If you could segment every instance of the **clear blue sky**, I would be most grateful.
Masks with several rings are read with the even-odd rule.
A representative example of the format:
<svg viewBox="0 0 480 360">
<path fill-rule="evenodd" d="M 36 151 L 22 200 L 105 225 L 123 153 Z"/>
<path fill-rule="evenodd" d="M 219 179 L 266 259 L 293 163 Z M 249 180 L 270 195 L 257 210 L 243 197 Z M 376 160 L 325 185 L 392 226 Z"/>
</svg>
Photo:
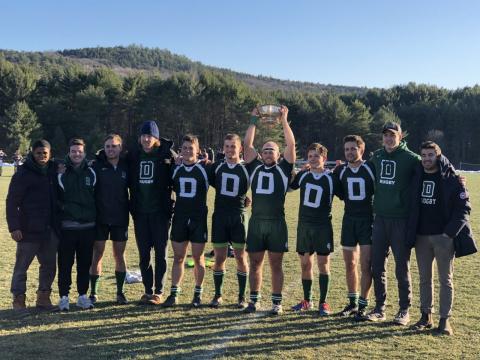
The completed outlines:
<svg viewBox="0 0 480 360">
<path fill-rule="evenodd" d="M 294 0 L 220 1 L 199 0 L 153 1 L 140 0 L 132 1 L 112 0 L 52 1 L 48 0 L 34 1 L 11 0 L 2 2 L 0 10 L 0 48 L 18 50 L 51 50 L 87 47 L 138 44 L 166 49 L 202 63 L 257 75 L 261 74 L 277 78 L 343 85 L 386 87 L 411 82 L 431 84 L 449 88 L 472 86 L 480 81 L 480 1 L 472 0 L 329 0 Z"/>
</svg>

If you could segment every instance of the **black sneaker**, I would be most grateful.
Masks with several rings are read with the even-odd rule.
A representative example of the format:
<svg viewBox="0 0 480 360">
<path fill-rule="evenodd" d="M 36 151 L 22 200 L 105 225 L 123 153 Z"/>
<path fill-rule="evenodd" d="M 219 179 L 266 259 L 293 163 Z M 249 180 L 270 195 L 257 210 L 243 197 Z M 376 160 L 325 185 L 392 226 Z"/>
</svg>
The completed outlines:
<svg viewBox="0 0 480 360">
<path fill-rule="evenodd" d="M 123 293 L 119 293 L 118 295 L 117 293 L 116 300 L 117 304 L 121 305 L 125 305 L 129 302 L 128 301 L 126 297 Z"/>
<path fill-rule="evenodd" d="M 221 296 L 218 296 L 216 294 L 210 303 L 209 306 L 212 308 L 217 308 L 222 304 L 223 300 Z"/>
<path fill-rule="evenodd" d="M 166 308 L 170 307 L 174 307 L 177 303 L 177 297 L 172 295 L 169 295 L 165 301 L 161 304 L 161 306 Z"/>
<path fill-rule="evenodd" d="M 89 297 L 91 303 L 94 304 L 98 301 L 98 298 L 96 294 L 90 294 Z"/>
<path fill-rule="evenodd" d="M 384 321 L 386 320 L 386 316 L 385 311 L 382 310 L 377 308 L 374 308 L 371 312 L 366 315 L 366 319 L 369 321 L 375 322 Z"/>
<path fill-rule="evenodd" d="M 201 297 L 195 295 L 192 300 L 191 305 L 191 306 L 195 308 L 199 308 L 201 305 Z"/>
<path fill-rule="evenodd" d="M 367 315 L 366 308 L 359 308 L 359 309 L 355 314 L 353 319 L 355 320 L 353 321 L 359 322 L 368 320 Z"/>
<path fill-rule="evenodd" d="M 344 309 L 337 314 L 339 316 L 344 317 L 348 317 L 352 315 L 355 315 L 358 311 L 358 306 L 353 304 L 347 304 Z"/>
<path fill-rule="evenodd" d="M 246 297 L 239 297 L 238 299 L 237 308 L 239 309 L 243 309 L 247 308 L 248 304 L 248 303 L 245 298 Z"/>
<path fill-rule="evenodd" d="M 394 323 L 400 325 L 405 326 L 408 324 L 410 320 L 409 311 L 408 309 L 400 309 L 394 318 Z"/>
<path fill-rule="evenodd" d="M 251 302 L 249 302 L 246 308 L 243 309 L 243 313 L 250 314 L 250 313 L 254 313 L 259 309 L 259 305 L 257 301 L 257 303 Z"/>
</svg>

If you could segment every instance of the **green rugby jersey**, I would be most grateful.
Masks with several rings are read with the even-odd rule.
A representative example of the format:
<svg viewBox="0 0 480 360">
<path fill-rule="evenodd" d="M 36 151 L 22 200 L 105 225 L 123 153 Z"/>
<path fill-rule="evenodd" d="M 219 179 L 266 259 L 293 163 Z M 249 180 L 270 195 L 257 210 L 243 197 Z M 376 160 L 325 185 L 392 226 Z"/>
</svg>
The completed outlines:
<svg viewBox="0 0 480 360">
<path fill-rule="evenodd" d="M 284 205 L 286 192 L 287 192 L 291 174 L 294 166 L 283 159 L 278 163 L 272 166 L 267 166 L 257 158 L 246 165 L 248 171 L 250 175 L 250 179 L 252 195 L 252 217 L 267 219 L 276 219 L 284 217 Z"/>
<path fill-rule="evenodd" d="M 319 173 L 315 173 L 309 170 L 303 170 L 296 175 L 290 186 L 292 190 L 300 189 L 299 222 L 318 223 L 324 223 L 329 221 L 331 217 L 331 212 L 333 197 L 336 193 L 339 187 L 334 178 L 329 170 Z"/>
<path fill-rule="evenodd" d="M 353 168 L 345 164 L 335 170 L 335 176 L 337 176 L 341 184 L 342 196 L 345 203 L 345 214 L 349 216 L 358 217 L 372 217 L 373 213 L 373 198 L 375 186 L 375 178 L 374 173 L 370 166 L 364 161 L 359 167 Z"/>
<path fill-rule="evenodd" d="M 215 202 L 215 211 L 230 213 L 241 213 L 245 211 L 245 199 L 250 183 L 248 171 L 243 163 L 231 164 L 225 161 L 214 163 L 210 171 L 210 184 L 216 189 Z"/>
<path fill-rule="evenodd" d="M 197 217 L 206 214 L 207 210 L 206 200 L 209 184 L 207 172 L 209 169 L 210 165 L 206 165 L 202 162 L 198 162 L 192 165 L 187 165 L 183 164 L 175 166 L 172 175 L 173 189 L 176 194 L 176 199 L 174 211 L 177 216 Z"/>
</svg>

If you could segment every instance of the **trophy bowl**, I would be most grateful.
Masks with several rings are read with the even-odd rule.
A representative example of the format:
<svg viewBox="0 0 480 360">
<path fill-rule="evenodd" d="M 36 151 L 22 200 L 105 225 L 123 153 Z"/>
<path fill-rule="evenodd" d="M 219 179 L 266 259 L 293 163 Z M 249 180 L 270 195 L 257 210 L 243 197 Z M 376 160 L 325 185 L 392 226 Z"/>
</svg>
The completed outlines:
<svg viewBox="0 0 480 360">
<path fill-rule="evenodd" d="M 282 108 L 278 105 L 261 105 L 257 107 L 257 109 L 260 118 L 263 123 L 272 125 L 273 124 L 278 123 L 278 120 L 281 115 L 280 109 Z"/>
</svg>

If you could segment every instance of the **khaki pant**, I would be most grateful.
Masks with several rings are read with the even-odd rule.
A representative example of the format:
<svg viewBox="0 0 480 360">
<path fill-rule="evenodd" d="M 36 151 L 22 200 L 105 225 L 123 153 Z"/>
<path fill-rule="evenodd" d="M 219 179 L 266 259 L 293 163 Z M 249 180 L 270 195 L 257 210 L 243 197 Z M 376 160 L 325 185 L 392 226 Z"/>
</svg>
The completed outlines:
<svg viewBox="0 0 480 360">
<path fill-rule="evenodd" d="M 37 257 L 38 261 L 40 265 L 39 270 L 39 283 L 38 290 L 43 291 L 51 291 L 51 286 L 54 280 L 56 272 L 56 261 L 57 255 L 58 239 L 54 232 L 52 232 L 49 240 L 42 242 L 27 242 L 21 241 L 17 243 L 16 258 L 11 285 L 11 291 L 14 296 L 26 293 L 27 271 L 34 258 Z"/>
<path fill-rule="evenodd" d="M 431 313 L 433 309 L 434 286 L 433 285 L 433 262 L 435 258 L 437 264 L 440 287 L 440 318 L 447 318 L 451 316 L 452 306 L 454 294 L 453 281 L 454 247 L 453 240 L 445 235 L 442 234 L 438 235 L 417 235 L 417 239 L 415 247 L 418 268 L 420 279 L 420 307 L 422 312 L 427 313 Z"/>
</svg>

